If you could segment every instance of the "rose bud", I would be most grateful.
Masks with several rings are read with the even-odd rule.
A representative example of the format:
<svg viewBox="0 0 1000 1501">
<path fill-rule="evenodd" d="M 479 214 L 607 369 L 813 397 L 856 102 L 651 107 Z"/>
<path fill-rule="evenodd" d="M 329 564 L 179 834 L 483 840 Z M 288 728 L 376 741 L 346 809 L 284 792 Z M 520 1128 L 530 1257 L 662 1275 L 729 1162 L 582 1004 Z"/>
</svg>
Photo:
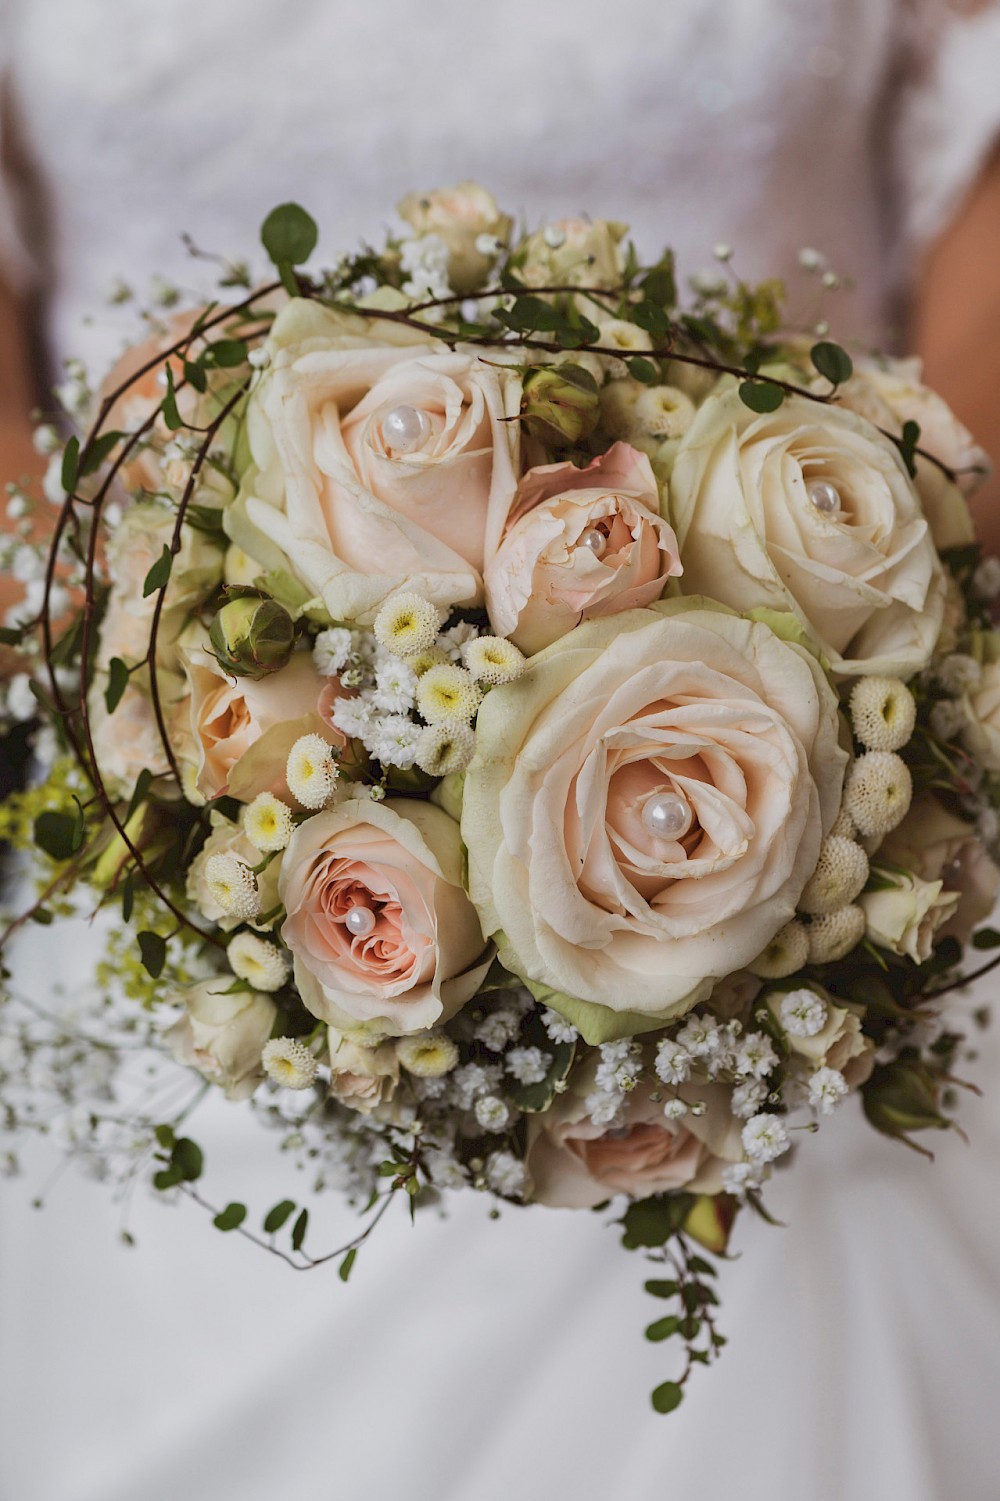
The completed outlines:
<svg viewBox="0 0 1000 1501">
<path fill-rule="evenodd" d="M 600 406 L 598 387 L 590 372 L 571 362 L 555 366 L 546 366 L 531 370 L 524 382 L 521 409 L 523 421 L 533 436 L 542 441 L 559 446 L 574 446 L 592 433 L 598 421 Z"/>
<path fill-rule="evenodd" d="M 927 1129 L 945 1129 L 951 1124 L 939 1111 L 937 1082 L 927 1067 L 919 1062 L 898 1060 L 886 1066 L 877 1068 L 862 1089 L 865 1115 L 871 1124 L 882 1133 L 905 1141 L 917 1150 L 926 1151 L 908 1140 L 907 1132 Z"/>
<path fill-rule="evenodd" d="M 720 1256 L 726 1250 L 736 1214 L 736 1204 L 731 1196 L 702 1194 L 698 1196 L 684 1223 L 683 1231 L 713 1253 Z"/>
<path fill-rule="evenodd" d="M 210 629 L 210 643 L 219 663 L 228 674 L 260 678 L 285 667 L 293 649 L 295 635 L 294 624 L 288 612 L 275 600 L 254 590 L 231 591 L 231 596 L 217 613 Z"/>
</svg>

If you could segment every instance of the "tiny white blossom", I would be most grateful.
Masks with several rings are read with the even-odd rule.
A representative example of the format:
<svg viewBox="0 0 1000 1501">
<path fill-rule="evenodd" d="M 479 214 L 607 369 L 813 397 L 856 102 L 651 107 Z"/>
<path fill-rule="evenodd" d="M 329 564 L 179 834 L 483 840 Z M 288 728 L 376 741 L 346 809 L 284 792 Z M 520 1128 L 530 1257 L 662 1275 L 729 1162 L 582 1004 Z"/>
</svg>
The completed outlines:
<svg viewBox="0 0 1000 1501">
<path fill-rule="evenodd" d="M 934 664 L 932 671 L 934 679 L 943 691 L 953 696 L 978 688 L 982 677 L 982 667 L 974 657 L 964 653 L 953 653 Z"/>
<path fill-rule="evenodd" d="M 684 1101 L 679 1098 L 674 1098 L 667 1101 L 663 1107 L 663 1114 L 669 1120 L 678 1120 L 683 1118 L 688 1112 L 689 1107 Z"/>
<path fill-rule="evenodd" d="M 529 1085 L 541 1082 L 545 1079 L 552 1064 L 552 1056 L 533 1046 L 513 1048 L 506 1055 L 506 1069 L 522 1084 Z"/>
<path fill-rule="evenodd" d="M 240 932 L 228 943 L 227 956 L 233 973 L 240 979 L 247 981 L 256 990 L 263 992 L 273 992 L 281 989 L 290 974 L 292 965 L 291 958 L 287 951 L 254 933 Z"/>
<path fill-rule="evenodd" d="M 520 1032 L 520 1019 L 516 1012 L 505 1008 L 497 1008 L 488 1012 L 474 1027 L 474 1037 L 493 1052 L 501 1052 Z"/>
<path fill-rule="evenodd" d="M 399 658 L 391 657 L 379 665 L 376 671 L 373 703 L 377 709 L 393 714 L 406 714 L 413 707 L 418 679 L 414 671 Z"/>
<path fill-rule="evenodd" d="M 321 631 L 316 637 L 313 644 L 313 660 L 317 670 L 321 675 L 333 677 L 339 674 L 349 661 L 353 652 L 352 632 L 345 627 L 333 627 Z"/>
<path fill-rule="evenodd" d="M 722 1176 L 723 1187 L 726 1191 L 739 1197 L 750 1191 L 760 1188 L 762 1181 L 760 1168 L 748 1162 L 733 1163 L 723 1169 Z"/>
<path fill-rule="evenodd" d="M 740 1119 L 748 1119 L 756 1113 L 767 1098 L 768 1086 L 759 1080 L 751 1078 L 737 1085 L 733 1090 L 731 1100 L 731 1107 L 733 1115 Z"/>
<path fill-rule="evenodd" d="M 519 1198 L 523 1196 L 526 1184 L 526 1170 L 523 1162 L 509 1152 L 496 1152 L 489 1157 L 486 1164 L 486 1180 L 492 1191 L 509 1198 Z"/>
<path fill-rule="evenodd" d="M 31 675 L 24 673 L 18 673 L 11 678 L 7 687 L 6 703 L 8 713 L 15 719 L 22 721 L 32 720 L 38 712 L 38 702 L 30 689 Z"/>
<path fill-rule="evenodd" d="M 502 1078 L 502 1070 L 499 1066 L 478 1064 L 473 1061 L 456 1069 L 451 1077 L 451 1092 L 456 1106 L 461 1110 L 467 1110 L 472 1108 L 476 1099 L 482 1095 L 496 1092 Z"/>
<path fill-rule="evenodd" d="M 502 1098 L 494 1095 L 487 1095 L 479 1098 L 475 1103 L 474 1112 L 478 1125 L 485 1131 L 499 1133 L 506 1129 L 511 1117 L 510 1108 Z"/>
<path fill-rule="evenodd" d="M 242 921 L 250 921 L 260 914 L 260 901 L 256 878 L 250 867 L 231 853 L 212 854 L 206 862 L 204 870 L 205 881 L 212 898 L 223 911 Z"/>
<path fill-rule="evenodd" d="M 717 1051 L 725 1043 L 719 1025 L 710 1015 L 696 1014 L 691 1016 L 677 1034 L 675 1040 L 692 1058 L 707 1057 Z"/>
<path fill-rule="evenodd" d="M 742 1129 L 741 1138 L 744 1149 L 751 1160 L 760 1163 L 773 1161 L 785 1152 L 791 1145 L 787 1127 L 778 1116 L 768 1113 L 753 1116 Z"/>
<path fill-rule="evenodd" d="M 559 1044 L 568 1044 L 576 1041 L 579 1035 L 578 1030 L 559 1013 L 549 1008 L 545 1008 L 541 1014 L 541 1021 L 548 1035 L 553 1042 Z"/>
<path fill-rule="evenodd" d="M 468 1181 L 468 1175 L 463 1165 L 452 1156 L 444 1152 L 439 1150 L 428 1152 L 424 1158 L 424 1164 L 431 1181 L 436 1188 L 457 1190 L 465 1187 Z"/>
<path fill-rule="evenodd" d="M 742 1077 L 748 1076 L 758 1079 L 766 1077 L 778 1063 L 778 1057 L 770 1038 L 759 1032 L 746 1034 L 736 1049 L 734 1064 L 735 1072 Z"/>
<path fill-rule="evenodd" d="M 827 1022 L 828 1008 L 826 1001 L 812 989 L 803 988 L 789 992 L 782 997 L 779 1009 L 782 1026 L 790 1036 L 811 1037 L 822 1031 Z"/>
<path fill-rule="evenodd" d="M 587 1115 L 594 1124 L 611 1126 L 617 1122 L 621 1116 L 623 1104 L 623 1096 L 619 1093 L 597 1090 L 590 1093 L 585 1100 L 585 1108 Z"/>
<path fill-rule="evenodd" d="M 814 1072 L 809 1078 L 809 1103 L 823 1114 L 830 1114 L 848 1093 L 848 1086 L 842 1073 L 833 1068 L 825 1067 Z"/>
<path fill-rule="evenodd" d="M 933 703 L 929 716 L 930 728 L 936 739 L 946 743 L 956 740 L 967 723 L 968 714 L 964 704 L 961 700 L 945 698 Z"/>
<path fill-rule="evenodd" d="M 659 1045 L 656 1056 L 655 1069 L 657 1076 L 665 1083 L 674 1085 L 684 1082 L 690 1077 L 691 1065 L 691 1057 L 687 1050 L 677 1041 L 665 1038 Z"/>
<path fill-rule="evenodd" d="M 971 584 L 972 592 L 977 598 L 991 600 L 1000 595 L 1000 558 L 993 556 L 988 556 L 979 563 L 973 574 Z"/>
<path fill-rule="evenodd" d="M 383 765 L 394 766 L 401 769 L 408 769 L 414 765 L 420 734 L 420 727 L 403 714 L 392 714 L 379 721 L 370 736 L 372 752 Z"/>
<path fill-rule="evenodd" d="M 334 704 L 331 717 L 334 727 L 349 738 L 364 739 L 372 725 L 373 715 L 373 706 L 367 698 L 360 696 L 356 698 L 338 698 Z"/>
<path fill-rule="evenodd" d="M 290 750 L 286 764 L 286 778 L 290 792 L 306 809 L 317 810 L 326 806 L 333 794 L 339 775 L 330 744 L 319 734 L 313 733 L 298 737 Z"/>
</svg>

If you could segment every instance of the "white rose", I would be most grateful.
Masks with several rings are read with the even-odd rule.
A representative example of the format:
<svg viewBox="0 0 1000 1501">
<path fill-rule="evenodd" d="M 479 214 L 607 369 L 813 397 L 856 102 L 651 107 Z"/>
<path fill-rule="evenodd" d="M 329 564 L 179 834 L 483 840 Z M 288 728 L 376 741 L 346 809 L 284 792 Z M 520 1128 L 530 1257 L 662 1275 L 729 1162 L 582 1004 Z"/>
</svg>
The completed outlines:
<svg viewBox="0 0 1000 1501">
<path fill-rule="evenodd" d="M 866 935 L 871 942 L 922 965 L 930 958 L 938 931 L 955 914 L 959 901 L 959 892 L 945 890 L 941 880 L 927 881 L 913 875 L 879 870 L 877 875 L 892 884 L 884 889 L 864 893 L 857 899 L 866 916 Z"/>
<path fill-rule="evenodd" d="M 365 1115 L 371 1114 L 377 1107 L 392 1101 L 399 1081 L 400 1067 L 395 1042 L 391 1040 L 371 1045 L 331 1027 L 328 1029 L 331 1072 L 330 1093 L 338 1102 Z"/>
<path fill-rule="evenodd" d="M 937 640 L 944 612 L 944 575 L 916 492 L 895 446 L 854 413 L 791 396 L 775 413 L 757 416 L 743 404 L 734 385 L 727 380 L 706 400 L 679 446 L 670 481 L 671 509 L 684 567 L 684 591 L 710 593 L 741 611 L 764 607 L 792 610 L 839 674 L 878 673 L 907 677 L 927 666 Z M 829 514 L 812 503 L 807 486 L 816 481 L 832 486 L 841 505 Z"/>
<path fill-rule="evenodd" d="M 448 278 L 451 285 L 459 293 L 474 289 L 482 283 L 495 257 L 482 254 L 475 243 L 484 234 L 505 242 L 513 224 L 509 216 L 501 212 L 494 196 L 486 189 L 473 181 L 463 181 L 454 187 L 408 194 L 398 205 L 398 213 L 420 235 L 435 234 L 443 241 L 449 251 Z"/>
<path fill-rule="evenodd" d="M 252 1095 L 263 1078 L 262 1052 L 270 1037 L 277 1014 L 277 1007 L 269 996 L 251 991 L 226 992 L 229 979 L 222 976 L 193 985 L 179 998 L 185 1006 L 185 1015 L 164 1034 L 164 1039 L 177 1061 L 194 1068 L 212 1082 L 221 1085 L 230 1099 L 245 1099 Z"/>
</svg>

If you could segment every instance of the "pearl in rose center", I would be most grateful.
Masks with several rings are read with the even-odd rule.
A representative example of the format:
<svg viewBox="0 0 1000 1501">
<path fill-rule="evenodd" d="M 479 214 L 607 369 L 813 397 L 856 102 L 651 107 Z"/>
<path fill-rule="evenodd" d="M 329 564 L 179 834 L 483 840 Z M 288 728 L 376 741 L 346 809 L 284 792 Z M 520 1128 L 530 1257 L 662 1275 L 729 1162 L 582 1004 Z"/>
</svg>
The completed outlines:
<svg viewBox="0 0 1000 1501">
<path fill-rule="evenodd" d="M 421 448 L 430 433 L 430 421 L 426 413 L 411 405 L 403 404 L 390 409 L 382 419 L 381 426 L 383 440 L 387 449 L 394 454 L 405 454 Z"/>
<path fill-rule="evenodd" d="M 362 938 L 369 937 L 376 927 L 376 919 L 375 914 L 369 907 L 359 904 L 350 908 L 345 917 L 345 924 L 350 933 L 354 936 Z"/>
<path fill-rule="evenodd" d="M 692 826 L 693 814 L 689 804 L 685 798 L 675 792 L 664 792 L 648 798 L 643 805 L 641 817 L 643 824 L 649 833 L 659 839 L 676 840 L 684 836 Z"/>
<path fill-rule="evenodd" d="M 587 548 L 599 559 L 607 548 L 607 538 L 599 528 L 591 527 L 583 531 L 578 539 L 579 544 Z"/>
<path fill-rule="evenodd" d="M 841 499 L 840 492 L 834 484 L 825 480 L 817 479 L 809 482 L 806 487 L 809 500 L 818 512 L 827 516 L 836 514 L 841 508 Z"/>
</svg>

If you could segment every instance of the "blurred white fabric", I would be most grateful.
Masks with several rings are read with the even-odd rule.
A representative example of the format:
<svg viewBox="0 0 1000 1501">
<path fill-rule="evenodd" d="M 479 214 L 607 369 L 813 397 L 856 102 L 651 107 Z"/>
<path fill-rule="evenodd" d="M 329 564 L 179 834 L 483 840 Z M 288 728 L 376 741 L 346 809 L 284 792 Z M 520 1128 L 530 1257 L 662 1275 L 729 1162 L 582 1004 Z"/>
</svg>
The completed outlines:
<svg viewBox="0 0 1000 1501">
<path fill-rule="evenodd" d="M 119 1247 L 117 1213 L 100 1188 L 66 1176 L 37 1213 L 23 1179 L 0 1185 L 0 1496 L 6 1501 L 257 1501 L 278 1497 L 379 1501 L 401 1488 L 416 1501 L 537 1501 L 564 1487 L 582 1501 L 681 1494 L 818 1501 L 995 1501 L 994 1402 L 1000 1370 L 1000 1190 L 1000 1047 L 991 1033 L 977 1073 L 989 1097 L 962 1103 L 972 1145 L 940 1137 L 934 1167 L 864 1128 L 851 1101 L 775 1182 L 772 1203 L 789 1230 L 742 1222 L 723 1282 L 726 1354 L 669 1420 L 652 1415 L 646 1393 L 669 1372 L 669 1354 L 640 1337 L 655 1308 L 640 1290 L 645 1268 L 595 1216 L 541 1210 L 488 1223 L 485 1203 L 457 1203 L 449 1223 L 391 1221 L 366 1249 L 347 1289 L 329 1271 L 297 1276 L 186 1210 L 136 1205 L 137 1250 Z M 1000 17 L 994 4 L 970 21 L 939 22 L 935 0 L 627 0 L 610 14 L 597 0 L 512 0 L 493 11 L 445 0 L 198 3 L 194 0 L 0 0 L 8 172 L 0 209 L 0 249 L 12 278 L 44 287 L 52 352 L 108 360 L 132 329 L 126 313 L 101 301 L 119 275 L 143 291 L 156 271 L 194 289 L 208 282 L 176 239 L 187 228 L 204 249 L 243 256 L 273 203 L 296 197 L 318 216 L 327 254 L 379 230 L 402 192 L 475 175 L 530 219 L 584 209 L 631 221 L 645 249 L 672 241 L 687 272 L 710 264 L 715 241 L 731 242 L 745 275 L 785 274 L 805 316 L 817 285 L 796 268 L 797 249 L 813 244 L 858 285 L 832 304 L 837 331 L 874 337 L 888 327 L 922 248 L 953 214 L 1000 127 Z M 199 1133 L 211 1150 L 208 1189 L 266 1206 L 289 1190 L 289 1169 L 219 1100 Z M 19 982 L 44 996 L 58 966 L 71 984 L 87 944 L 37 939 Z"/>
</svg>

